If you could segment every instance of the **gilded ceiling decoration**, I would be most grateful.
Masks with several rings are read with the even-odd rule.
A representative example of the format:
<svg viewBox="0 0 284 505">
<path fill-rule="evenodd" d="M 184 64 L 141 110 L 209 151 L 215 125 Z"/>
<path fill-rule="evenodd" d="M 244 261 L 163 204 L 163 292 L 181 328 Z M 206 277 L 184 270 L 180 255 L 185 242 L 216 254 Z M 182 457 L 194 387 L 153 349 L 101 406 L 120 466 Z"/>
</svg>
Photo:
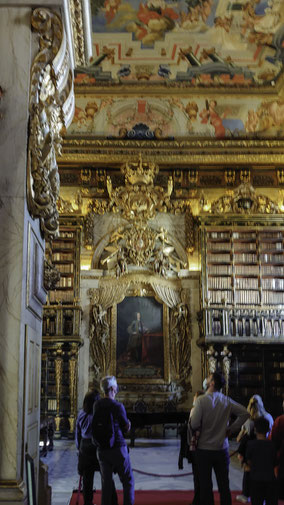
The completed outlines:
<svg viewBox="0 0 284 505">
<path fill-rule="evenodd" d="M 77 70 L 76 85 L 91 85 L 99 83 L 136 82 L 141 81 L 191 87 L 220 87 L 233 88 L 267 86 L 275 86 L 282 71 L 283 61 L 284 15 L 284 6 L 282 0 L 241 0 L 237 1 L 225 0 L 175 0 L 171 2 L 164 0 L 92 0 L 93 46 L 93 59 L 88 66 Z"/>
</svg>

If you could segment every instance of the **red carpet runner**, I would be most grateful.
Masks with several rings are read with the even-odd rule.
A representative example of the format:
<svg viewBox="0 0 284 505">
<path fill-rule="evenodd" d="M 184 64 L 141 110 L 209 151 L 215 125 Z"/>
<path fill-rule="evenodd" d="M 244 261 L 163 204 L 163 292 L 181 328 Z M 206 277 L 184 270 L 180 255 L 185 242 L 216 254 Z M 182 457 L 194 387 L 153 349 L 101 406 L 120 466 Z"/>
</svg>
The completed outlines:
<svg viewBox="0 0 284 505">
<path fill-rule="evenodd" d="M 135 493 L 135 505 L 187 505 L 191 504 L 193 497 L 193 491 L 160 491 L 156 490 L 152 491 L 141 491 L 137 490 Z M 97 505 L 101 505 L 101 498 L 100 491 L 96 491 L 98 492 L 94 493 L 93 503 Z M 232 491 L 232 505 L 239 505 L 241 504 L 235 500 L 236 494 L 240 494 L 240 491 Z M 71 498 L 69 505 L 76 505 L 77 496 L 77 492 L 74 491 Z M 123 498 L 122 491 L 118 491 L 118 495 L 119 505 L 123 505 Z M 215 492 L 214 495 L 215 501 L 215 505 L 219 505 L 220 504 L 218 492 Z M 83 497 L 81 492 L 80 494 L 80 499 L 78 505 L 83 505 Z M 279 505 L 284 504 L 284 501 L 279 501 Z"/>
</svg>

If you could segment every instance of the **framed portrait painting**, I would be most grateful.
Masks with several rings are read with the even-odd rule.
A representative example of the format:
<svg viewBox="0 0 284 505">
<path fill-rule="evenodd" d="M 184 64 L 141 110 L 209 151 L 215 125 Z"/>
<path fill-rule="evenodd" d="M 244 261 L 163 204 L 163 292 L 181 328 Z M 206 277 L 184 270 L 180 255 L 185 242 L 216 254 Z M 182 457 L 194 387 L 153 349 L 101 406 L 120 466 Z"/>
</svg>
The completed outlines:
<svg viewBox="0 0 284 505">
<path fill-rule="evenodd" d="M 122 302 L 113 307 L 113 322 L 112 326 L 113 334 L 112 342 L 113 356 L 115 364 L 114 374 L 124 382 L 136 382 L 138 378 L 140 382 L 161 383 L 168 382 L 169 376 L 169 361 L 168 326 L 167 322 L 168 316 L 168 308 L 162 303 L 156 300 L 154 296 L 126 296 Z"/>
</svg>

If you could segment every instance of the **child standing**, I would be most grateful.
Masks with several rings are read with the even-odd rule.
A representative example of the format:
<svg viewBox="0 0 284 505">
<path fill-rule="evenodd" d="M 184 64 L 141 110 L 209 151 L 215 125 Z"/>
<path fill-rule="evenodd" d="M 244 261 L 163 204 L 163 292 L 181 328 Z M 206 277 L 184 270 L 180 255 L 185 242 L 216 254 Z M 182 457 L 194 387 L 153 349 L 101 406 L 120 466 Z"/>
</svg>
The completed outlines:
<svg viewBox="0 0 284 505">
<path fill-rule="evenodd" d="M 265 499 L 266 505 L 277 505 L 278 501 L 277 494 L 277 486 L 274 472 L 274 468 L 276 465 L 276 452 L 275 447 L 272 441 L 267 439 L 267 435 L 269 432 L 269 422 L 265 417 L 260 417 L 254 420 L 254 426 L 256 435 L 256 439 L 248 442 L 246 453 L 246 458 L 250 471 L 250 487 L 251 505 L 263 505 Z"/>
</svg>

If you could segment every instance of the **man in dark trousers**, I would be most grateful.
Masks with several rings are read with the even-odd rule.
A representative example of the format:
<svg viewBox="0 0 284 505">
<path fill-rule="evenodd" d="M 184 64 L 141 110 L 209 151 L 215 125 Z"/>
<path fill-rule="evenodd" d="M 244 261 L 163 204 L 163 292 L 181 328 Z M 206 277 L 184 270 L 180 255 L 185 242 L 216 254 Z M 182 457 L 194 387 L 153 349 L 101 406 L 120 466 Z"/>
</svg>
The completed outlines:
<svg viewBox="0 0 284 505">
<path fill-rule="evenodd" d="M 212 471 L 214 468 L 220 495 L 220 505 L 231 505 L 232 501 L 229 485 L 229 466 L 228 437 L 231 433 L 238 432 L 240 428 L 249 416 L 246 408 L 221 393 L 221 390 L 225 383 L 224 378 L 217 372 L 213 372 L 207 379 L 207 384 L 208 388 L 205 394 L 197 398 L 194 407 L 191 412 L 190 419 L 191 428 L 194 430 L 200 430 L 200 436 L 198 442 L 196 453 L 196 462 L 200 485 L 200 505 L 214 505 L 214 499 L 212 481 Z M 229 427 L 229 423 L 232 415 L 237 417 Z"/>
<path fill-rule="evenodd" d="M 104 393 L 104 397 L 95 403 L 92 428 L 93 434 L 93 439 L 95 443 L 97 439 L 96 428 L 102 424 L 107 428 L 111 418 L 112 429 L 110 435 L 110 440 L 105 443 L 98 444 L 97 455 L 100 467 L 102 487 L 102 494 L 101 505 L 111 505 L 112 501 L 112 484 L 113 472 L 117 473 L 123 486 L 124 498 L 124 505 L 134 505 L 134 479 L 132 470 L 127 446 L 124 435 L 130 428 L 130 422 L 127 417 L 124 405 L 114 399 L 118 391 L 117 379 L 113 376 L 105 376 L 101 382 L 101 387 Z"/>
</svg>

